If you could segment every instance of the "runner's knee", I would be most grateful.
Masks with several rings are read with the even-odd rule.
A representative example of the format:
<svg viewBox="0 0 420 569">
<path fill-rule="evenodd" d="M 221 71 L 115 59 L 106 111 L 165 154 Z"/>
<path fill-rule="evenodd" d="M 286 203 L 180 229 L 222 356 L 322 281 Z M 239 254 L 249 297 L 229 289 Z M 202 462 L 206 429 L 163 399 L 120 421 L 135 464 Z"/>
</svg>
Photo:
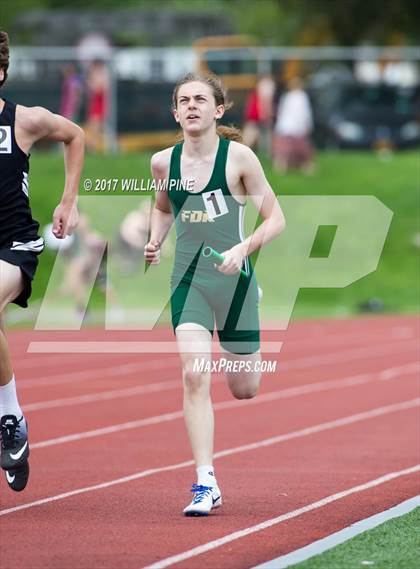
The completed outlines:
<svg viewBox="0 0 420 569">
<path fill-rule="evenodd" d="M 24 287 L 23 277 L 20 268 L 0 260 L 0 313 L 2 313 L 9 303 L 19 296 Z"/>
<path fill-rule="evenodd" d="M 196 363 L 197 359 L 188 359 L 183 365 L 183 371 L 184 387 L 186 391 L 191 394 L 194 394 L 204 389 L 208 389 L 209 380 L 208 380 L 207 373 L 197 368 Z"/>
<path fill-rule="evenodd" d="M 253 373 L 251 379 L 250 377 L 240 378 L 236 378 L 232 381 L 233 380 L 229 381 L 229 385 L 232 395 L 237 399 L 250 399 L 254 398 L 257 394 L 259 389 L 261 374 L 259 373 Z"/>
<path fill-rule="evenodd" d="M 231 390 L 232 394 L 235 398 L 240 400 L 245 399 L 251 399 L 255 397 L 257 395 L 258 391 L 258 387 L 249 386 L 245 388 L 242 387 L 238 389 L 239 388 L 234 388 Z"/>
</svg>

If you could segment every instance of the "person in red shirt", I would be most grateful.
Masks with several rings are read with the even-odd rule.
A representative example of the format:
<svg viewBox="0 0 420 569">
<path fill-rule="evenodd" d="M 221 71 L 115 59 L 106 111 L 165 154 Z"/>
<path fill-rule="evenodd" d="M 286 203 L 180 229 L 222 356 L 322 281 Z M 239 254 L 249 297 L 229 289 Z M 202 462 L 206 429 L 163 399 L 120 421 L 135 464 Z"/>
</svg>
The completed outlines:
<svg viewBox="0 0 420 569">
<path fill-rule="evenodd" d="M 252 148 L 258 145 L 264 151 L 270 154 L 271 150 L 271 134 L 273 118 L 273 103 L 275 91 L 275 83 L 273 79 L 270 75 L 264 75 L 258 81 L 256 87 L 250 94 L 248 98 L 245 110 L 245 123 L 243 129 L 243 143 Z"/>
<path fill-rule="evenodd" d="M 87 128 L 88 132 L 87 145 L 88 149 L 93 152 L 98 152 L 103 150 L 106 145 L 106 122 L 108 118 L 109 106 L 110 79 L 107 67 L 104 61 L 100 60 L 96 60 L 92 62 L 88 71 L 87 84 L 89 96 L 87 114 Z"/>
</svg>

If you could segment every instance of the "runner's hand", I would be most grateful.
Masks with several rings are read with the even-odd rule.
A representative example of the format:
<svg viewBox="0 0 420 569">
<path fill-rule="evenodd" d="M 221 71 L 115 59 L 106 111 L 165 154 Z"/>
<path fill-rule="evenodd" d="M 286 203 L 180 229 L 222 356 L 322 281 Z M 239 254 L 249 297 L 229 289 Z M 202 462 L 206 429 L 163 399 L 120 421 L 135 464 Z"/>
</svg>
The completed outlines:
<svg viewBox="0 0 420 569">
<path fill-rule="evenodd" d="M 144 254 L 146 262 L 152 264 L 160 264 L 160 258 L 161 246 L 159 242 L 155 241 L 151 241 L 145 245 L 144 250 Z"/>
<path fill-rule="evenodd" d="M 53 219 L 53 228 L 52 230 L 56 238 L 63 239 L 67 236 L 72 234 L 74 230 L 77 226 L 79 221 L 79 215 L 76 203 L 69 205 L 60 203 L 54 210 Z"/>
<path fill-rule="evenodd" d="M 242 244 L 238 244 L 228 250 L 221 253 L 224 258 L 224 262 L 219 265 L 215 265 L 217 269 L 221 272 L 226 275 L 233 275 L 239 273 L 242 267 L 245 256 L 243 251 Z"/>
</svg>

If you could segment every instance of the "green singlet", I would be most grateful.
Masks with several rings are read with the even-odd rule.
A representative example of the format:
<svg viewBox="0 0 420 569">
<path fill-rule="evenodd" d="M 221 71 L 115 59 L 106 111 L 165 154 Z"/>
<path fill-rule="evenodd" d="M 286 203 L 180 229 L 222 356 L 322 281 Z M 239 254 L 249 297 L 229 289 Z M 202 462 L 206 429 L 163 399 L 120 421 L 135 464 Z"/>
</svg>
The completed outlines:
<svg viewBox="0 0 420 569">
<path fill-rule="evenodd" d="M 245 259 L 243 267 L 248 276 L 237 275 L 229 276 L 224 275 L 216 269 L 212 260 L 201 255 L 203 247 L 210 246 L 221 254 L 244 240 L 243 225 L 245 205 L 239 203 L 229 190 L 226 179 L 226 163 L 230 140 L 220 138 L 214 166 L 209 182 L 202 191 L 193 193 L 187 190 L 187 180 L 181 180 L 181 170 L 180 166 L 183 143 L 176 145 L 172 151 L 168 184 L 168 193 L 175 219 L 177 237 L 176 241 L 175 260 L 171 280 L 171 302 L 172 322 L 174 330 L 180 323 L 198 323 L 213 333 L 215 322 L 221 344 L 230 353 L 247 354 L 256 352 L 260 345 L 258 306 L 258 290 L 255 275 L 249 259 Z"/>
</svg>

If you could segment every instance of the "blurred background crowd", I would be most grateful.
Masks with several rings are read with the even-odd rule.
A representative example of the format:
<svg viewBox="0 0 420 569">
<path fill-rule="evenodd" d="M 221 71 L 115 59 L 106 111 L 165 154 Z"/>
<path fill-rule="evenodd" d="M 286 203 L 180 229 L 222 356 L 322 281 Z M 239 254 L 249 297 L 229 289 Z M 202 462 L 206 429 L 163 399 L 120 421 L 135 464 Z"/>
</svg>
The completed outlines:
<svg viewBox="0 0 420 569">
<path fill-rule="evenodd" d="M 258 151 L 276 192 L 276 177 L 298 172 L 308 184 L 302 189 L 293 177 L 288 182 L 291 191 L 313 193 L 361 192 L 375 194 L 382 182 L 361 189 L 357 177 L 369 179 L 371 163 L 348 151 L 358 151 L 385 162 L 409 152 L 395 167 L 407 177 L 420 144 L 420 4 L 412 0 L 221 0 L 61 0 L 2 0 L 0 6 L 0 26 L 10 34 L 11 54 L 9 78 L 2 95 L 25 105 L 42 105 L 82 125 L 87 134 L 87 148 L 94 161 L 87 161 L 87 170 L 97 175 L 149 177 L 148 162 L 152 151 L 173 144 L 178 132 L 170 110 L 172 87 L 187 72 L 215 73 L 221 77 L 233 103 L 222 122 L 242 128 L 244 142 Z M 130 275 L 142 262 L 141 250 L 147 237 L 148 215 L 144 204 L 124 213 L 114 234 L 120 259 L 119 270 Z M 86 214 L 71 254 L 97 248 L 101 238 Z M 57 149 L 40 144 L 39 151 L 46 150 L 51 157 L 38 163 L 45 170 L 43 203 L 33 202 L 41 222 L 46 215 L 46 183 L 53 183 L 51 164 Z M 69 281 L 61 290 L 81 290 L 90 260 L 87 253 L 77 271 L 67 272 Z M 410 246 L 420 241 L 413 224 L 408 223 Z M 126 162 L 113 162 L 113 156 L 126 156 Z M 79 286 L 71 282 L 71 274 L 78 274 Z M 345 149 L 346 163 L 336 156 Z M 397 196 L 397 184 L 388 193 Z M 368 300 L 372 290 L 359 296 Z M 358 169 L 351 166 L 358 161 L 364 164 Z M 408 184 L 397 176 L 400 185 Z M 172 255 L 170 243 L 166 255 Z"/>
<path fill-rule="evenodd" d="M 301 165 L 309 173 L 313 168 L 313 144 L 319 147 L 356 147 L 388 150 L 420 144 L 420 109 L 418 27 L 415 23 L 420 15 L 418 5 L 410 0 L 378 1 L 347 0 L 343 2 L 292 0 L 197 0 L 167 1 L 127 0 L 123 6 L 116 0 L 69 1 L 65 0 L 2 0 L 2 27 L 9 31 L 12 45 L 12 62 L 7 93 L 24 104 L 36 102 L 83 124 L 88 132 L 88 147 L 92 152 L 142 150 L 162 147 L 173 139 L 174 123 L 168 111 L 171 91 L 175 82 L 189 71 L 214 72 L 222 77 L 234 104 L 224 119 L 244 128 L 245 142 L 270 153 L 278 170 Z"/>
</svg>

